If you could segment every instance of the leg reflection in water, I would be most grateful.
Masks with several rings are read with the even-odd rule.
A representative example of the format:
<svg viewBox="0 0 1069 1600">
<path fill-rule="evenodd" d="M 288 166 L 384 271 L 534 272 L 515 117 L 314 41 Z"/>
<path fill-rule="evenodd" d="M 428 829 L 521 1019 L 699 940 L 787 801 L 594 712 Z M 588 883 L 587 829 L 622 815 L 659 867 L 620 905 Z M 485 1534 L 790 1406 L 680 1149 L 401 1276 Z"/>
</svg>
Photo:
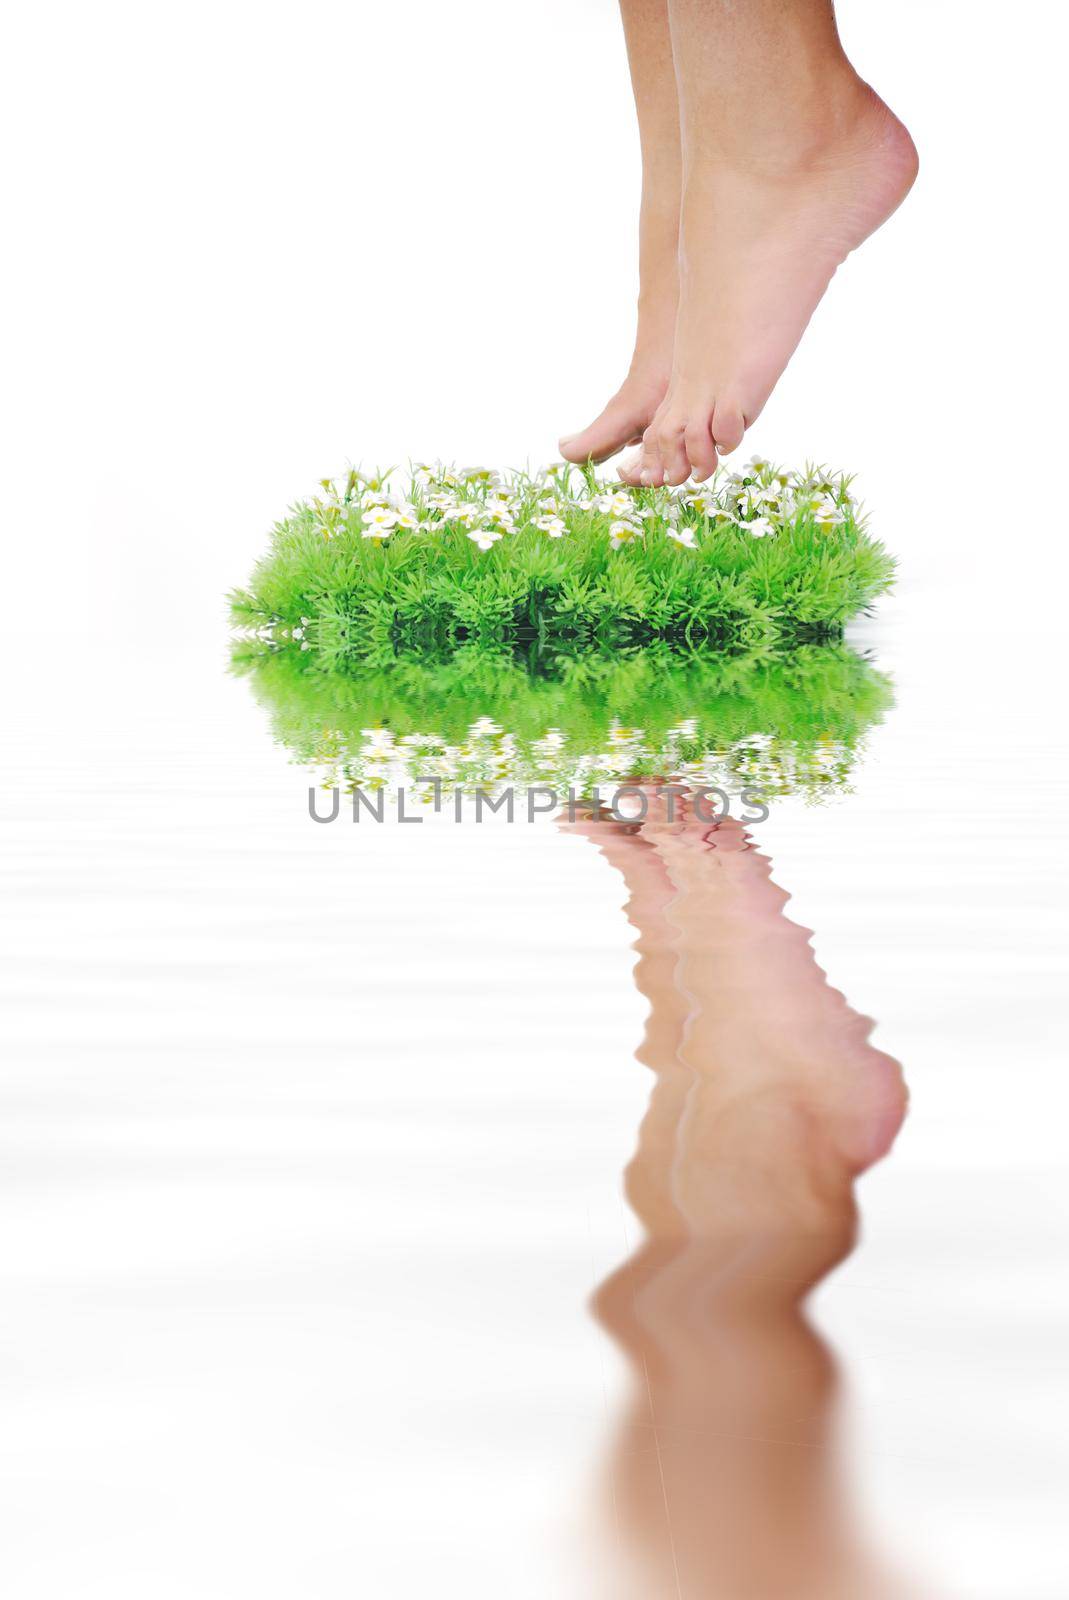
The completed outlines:
<svg viewBox="0 0 1069 1600">
<path fill-rule="evenodd" d="M 588 835 L 622 874 L 629 890 L 628 916 L 638 931 L 636 979 L 651 1008 L 640 1058 L 657 1077 L 626 1182 L 627 1195 L 646 1232 L 645 1244 L 597 1291 L 594 1310 L 635 1368 L 636 1396 L 616 1440 L 611 1466 L 612 1495 L 627 1571 L 613 1577 L 614 1595 L 653 1600 L 875 1600 L 904 1593 L 867 1555 L 852 1523 L 835 1451 L 836 1372 L 832 1356 L 803 1314 L 804 1297 L 851 1251 L 856 1229 L 854 1179 L 890 1148 L 906 1110 L 899 1066 L 868 1043 L 870 1027 L 828 983 L 813 956 L 808 933 L 784 916 L 786 897 L 738 822 L 700 823 L 679 799 L 671 822 L 662 801 L 651 795 L 646 821 L 628 825 L 602 816 L 562 827 Z"/>
</svg>

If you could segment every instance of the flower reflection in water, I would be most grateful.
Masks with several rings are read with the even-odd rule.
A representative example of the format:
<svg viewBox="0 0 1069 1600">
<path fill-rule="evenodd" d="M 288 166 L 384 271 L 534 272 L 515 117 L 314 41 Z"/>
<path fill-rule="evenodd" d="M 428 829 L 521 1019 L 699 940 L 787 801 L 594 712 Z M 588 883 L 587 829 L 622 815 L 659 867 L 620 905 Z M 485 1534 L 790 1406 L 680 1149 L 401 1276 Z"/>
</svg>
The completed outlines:
<svg viewBox="0 0 1069 1600">
<path fill-rule="evenodd" d="M 891 683 L 863 657 L 842 643 L 733 654 L 652 646 L 639 650 L 532 649 L 528 654 L 474 643 L 455 651 L 402 654 L 374 667 L 354 660 L 345 671 L 325 671 L 296 647 L 246 639 L 233 648 L 233 669 L 247 678 L 271 717 L 276 738 L 329 789 L 415 788 L 421 778 L 438 781 L 446 792 L 501 785 L 547 785 L 589 796 L 596 787 L 623 783 L 634 771 L 653 771 L 737 793 L 747 785 L 768 798 L 794 793 L 815 801 L 846 788 L 869 731 L 891 705 Z"/>
</svg>

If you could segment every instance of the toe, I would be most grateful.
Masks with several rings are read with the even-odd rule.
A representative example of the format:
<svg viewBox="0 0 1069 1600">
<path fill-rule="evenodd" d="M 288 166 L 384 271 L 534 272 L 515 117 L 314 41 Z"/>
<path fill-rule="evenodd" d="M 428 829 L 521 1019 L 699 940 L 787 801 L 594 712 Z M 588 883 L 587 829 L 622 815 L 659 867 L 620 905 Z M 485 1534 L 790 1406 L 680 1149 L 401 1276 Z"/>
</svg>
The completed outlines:
<svg viewBox="0 0 1069 1600">
<path fill-rule="evenodd" d="M 717 453 L 712 434 L 710 420 L 707 415 L 703 421 L 689 423 L 684 436 L 684 444 L 694 478 L 699 482 L 704 481 L 714 472 L 717 464 Z"/>
<path fill-rule="evenodd" d="M 619 479 L 633 487 L 641 487 L 642 481 L 640 474 L 642 468 L 644 452 L 640 447 L 623 460 L 618 469 Z"/>
<path fill-rule="evenodd" d="M 641 436 L 641 424 L 637 425 L 632 417 L 614 417 L 607 410 L 588 428 L 575 435 L 563 437 L 559 442 L 560 454 L 564 459 L 582 466 L 589 461 L 596 463 L 604 462 L 628 444 L 636 442 Z"/>
<path fill-rule="evenodd" d="M 712 434 L 720 454 L 728 454 L 737 448 L 745 435 L 746 422 L 741 409 L 737 404 L 729 401 L 718 401 L 715 407 L 712 424 Z"/>
<path fill-rule="evenodd" d="M 665 483 L 676 486 L 685 482 L 690 475 L 691 465 L 684 443 L 686 423 L 682 416 L 668 413 L 660 419 L 656 429 L 656 441 Z"/>
<path fill-rule="evenodd" d="M 579 433 L 562 437 L 558 443 L 562 458 L 577 464 L 584 464 L 588 461 L 599 462 L 606 460 L 628 444 L 638 442 L 651 414 L 650 402 L 643 404 L 635 397 L 621 392 L 613 398 L 594 421 Z"/>
<path fill-rule="evenodd" d="M 639 464 L 639 482 L 644 485 L 659 486 L 664 483 L 664 471 L 659 448 L 658 424 L 656 419 L 645 431 L 642 440 L 642 453 Z"/>
</svg>

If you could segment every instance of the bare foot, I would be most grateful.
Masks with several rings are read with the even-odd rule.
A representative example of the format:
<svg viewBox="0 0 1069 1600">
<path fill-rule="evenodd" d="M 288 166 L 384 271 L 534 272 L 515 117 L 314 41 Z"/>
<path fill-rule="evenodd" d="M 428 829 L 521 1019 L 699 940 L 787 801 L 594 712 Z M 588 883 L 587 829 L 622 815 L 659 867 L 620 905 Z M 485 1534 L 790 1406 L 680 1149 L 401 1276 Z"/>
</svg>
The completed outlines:
<svg viewBox="0 0 1069 1600">
<path fill-rule="evenodd" d="M 558 444 L 563 458 L 579 464 L 603 461 L 629 444 L 638 443 L 665 396 L 671 372 L 678 302 L 678 265 L 681 183 L 677 159 L 663 183 L 654 184 L 655 195 L 643 198 L 640 220 L 640 288 L 636 342 L 627 378 L 595 420 L 579 433 L 561 438 Z"/>
<path fill-rule="evenodd" d="M 665 395 L 671 373 L 678 298 L 678 254 L 682 181 L 682 160 L 679 107 L 669 25 L 668 0 L 620 0 L 638 120 L 642 155 L 642 193 L 639 235 L 639 278 L 638 327 L 631 365 L 625 381 L 595 420 L 580 432 L 562 438 L 558 446 L 565 459 L 578 463 L 603 461 L 630 443 L 638 443 Z"/>
<path fill-rule="evenodd" d="M 767 401 L 839 264 L 895 211 L 914 182 L 919 161 L 910 134 L 871 89 L 850 73 L 825 127 L 799 126 L 796 140 L 750 152 L 700 146 L 690 159 L 683 204 L 680 252 L 681 289 L 672 374 L 668 390 L 644 434 L 642 449 L 622 468 L 621 477 L 633 484 L 681 484 L 692 474 L 701 481 L 714 471 L 718 455 L 734 450 Z"/>
</svg>

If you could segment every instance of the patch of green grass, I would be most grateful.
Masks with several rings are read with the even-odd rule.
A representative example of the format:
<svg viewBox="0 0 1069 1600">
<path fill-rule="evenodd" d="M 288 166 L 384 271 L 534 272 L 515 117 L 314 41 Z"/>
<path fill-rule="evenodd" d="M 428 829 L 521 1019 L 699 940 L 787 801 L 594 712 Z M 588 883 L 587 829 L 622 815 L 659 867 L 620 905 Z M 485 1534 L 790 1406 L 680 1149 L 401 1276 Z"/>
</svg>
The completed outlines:
<svg viewBox="0 0 1069 1600">
<path fill-rule="evenodd" d="M 404 489 L 392 490 L 388 480 L 352 472 L 343 484 L 324 483 L 322 496 L 297 506 L 274 530 L 270 551 L 230 600 L 233 623 L 281 643 L 294 640 L 328 668 L 385 656 L 399 647 L 423 649 L 473 640 L 496 642 L 528 636 L 621 646 L 658 639 L 746 650 L 840 638 L 844 624 L 892 585 L 894 560 L 867 532 L 847 480 L 818 471 L 790 474 L 756 461 L 737 474 L 718 473 L 712 484 L 675 491 L 603 483 L 590 471 L 562 467 L 532 476 L 418 467 Z"/>
<path fill-rule="evenodd" d="M 766 796 L 795 792 L 814 798 L 845 787 L 868 730 L 891 705 L 891 685 L 868 661 L 841 644 L 739 654 L 674 648 L 660 642 L 625 651 L 558 650 L 517 652 L 471 643 L 447 655 L 394 657 L 384 666 L 352 658 L 342 667 L 296 645 L 251 639 L 234 646 L 233 670 L 250 678 L 256 696 L 270 713 L 275 736 L 296 760 L 316 768 L 324 785 L 368 788 L 435 777 L 453 789 L 512 783 L 547 783 L 586 794 L 597 784 L 618 784 L 636 776 L 679 777 L 734 788 L 755 783 Z"/>
</svg>

